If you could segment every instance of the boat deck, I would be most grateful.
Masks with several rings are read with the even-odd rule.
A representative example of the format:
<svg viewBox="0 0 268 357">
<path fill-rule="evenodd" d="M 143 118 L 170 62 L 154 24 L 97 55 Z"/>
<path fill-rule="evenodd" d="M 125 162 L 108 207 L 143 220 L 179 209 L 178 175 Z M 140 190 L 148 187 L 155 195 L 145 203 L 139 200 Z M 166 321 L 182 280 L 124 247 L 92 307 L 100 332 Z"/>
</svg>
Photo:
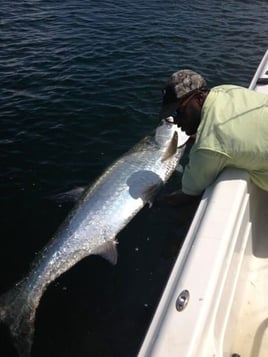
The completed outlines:
<svg viewBox="0 0 268 357">
<path fill-rule="evenodd" d="M 234 344 L 232 350 L 237 353 L 242 357 L 267 357 L 268 345 L 268 305 L 267 301 L 268 283 L 268 192 L 259 191 L 258 193 L 260 206 L 259 206 L 255 215 L 255 222 L 252 231 L 252 254 L 246 256 L 248 268 L 244 276 L 240 277 L 244 280 L 245 286 L 244 293 L 242 297 L 242 301 L 237 301 L 237 305 L 241 305 L 237 327 L 233 332 L 234 336 Z"/>
</svg>

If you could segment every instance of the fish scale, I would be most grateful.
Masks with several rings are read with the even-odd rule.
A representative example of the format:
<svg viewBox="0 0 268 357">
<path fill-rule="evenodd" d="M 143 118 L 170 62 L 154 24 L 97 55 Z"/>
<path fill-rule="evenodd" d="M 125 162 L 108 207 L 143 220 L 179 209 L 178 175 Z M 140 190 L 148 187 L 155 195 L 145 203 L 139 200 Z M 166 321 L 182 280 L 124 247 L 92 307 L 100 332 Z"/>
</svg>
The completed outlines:
<svg viewBox="0 0 268 357">
<path fill-rule="evenodd" d="M 152 203 L 154 197 L 159 189 L 168 179 L 176 167 L 185 147 L 178 148 L 181 144 L 178 127 L 169 120 L 162 120 L 155 132 L 155 136 L 147 136 L 109 167 L 105 171 L 87 190 L 74 208 L 67 217 L 54 236 L 39 254 L 27 276 L 12 289 L 0 297 L 0 320 L 8 325 L 20 357 L 29 357 L 33 340 L 35 315 L 40 300 L 48 285 L 59 276 L 85 257 L 92 254 L 99 254 L 115 265 L 117 258 L 117 254 L 115 237 L 130 221 L 146 203 Z"/>
</svg>

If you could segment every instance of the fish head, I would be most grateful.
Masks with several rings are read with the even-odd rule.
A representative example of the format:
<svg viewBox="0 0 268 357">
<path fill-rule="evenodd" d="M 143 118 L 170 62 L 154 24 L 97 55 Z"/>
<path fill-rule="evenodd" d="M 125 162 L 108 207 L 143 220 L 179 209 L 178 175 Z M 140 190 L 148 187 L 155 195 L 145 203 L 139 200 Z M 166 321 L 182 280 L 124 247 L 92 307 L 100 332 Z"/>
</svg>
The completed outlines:
<svg viewBox="0 0 268 357">
<path fill-rule="evenodd" d="M 155 136 L 155 140 L 157 144 L 160 148 L 163 153 L 162 162 L 172 157 L 177 153 L 179 147 L 183 147 L 186 143 L 189 137 L 184 133 L 180 130 L 174 122 L 173 116 L 171 116 L 164 119 L 162 119 L 159 125 L 156 130 Z"/>
<path fill-rule="evenodd" d="M 177 147 L 179 147 L 183 146 L 187 141 L 190 137 L 183 132 L 182 132 L 174 122 L 174 118 L 170 116 L 161 120 L 159 125 L 156 129 L 155 136 L 155 140 L 159 146 L 164 148 L 170 146 L 171 142 L 175 140 L 174 138 L 177 137 L 176 141 L 178 142 L 176 143 Z"/>
<path fill-rule="evenodd" d="M 155 136 L 155 140 L 159 146 L 164 147 L 168 146 L 173 136 L 176 131 L 177 126 L 174 124 L 173 117 L 167 117 L 169 118 L 162 119 L 156 129 Z"/>
</svg>

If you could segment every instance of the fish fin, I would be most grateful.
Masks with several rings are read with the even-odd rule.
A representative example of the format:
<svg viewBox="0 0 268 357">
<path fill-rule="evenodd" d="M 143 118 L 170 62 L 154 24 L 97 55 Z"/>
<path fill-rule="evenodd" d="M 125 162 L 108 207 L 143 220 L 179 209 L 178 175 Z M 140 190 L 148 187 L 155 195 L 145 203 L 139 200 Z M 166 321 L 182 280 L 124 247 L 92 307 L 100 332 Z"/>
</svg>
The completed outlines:
<svg viewBox="0 0 268 357">
<path fill-rule="evenodd" d="M 68 191 L 56 194 L 51 195 L 47 197 L 47 199 L 60 203 L 76 203 L 82 196 L 86 189 L 86 187 L 77 187 Z"/>
<path fill-rule="evenodd" d="M 109 261 L 110 263 L 114 265 L 117 263 L 118 255 L 116 247 L 117 241 L 115 240 L 110 240 L 108 241 L 93 251 L 92 254 L 101 256 L 105 259 Z"/>
<path fill-rule="evenodd" d="M 163 162 L 164 161 L 171 157 L 177 152 L 178 140 L 178 133 L 176 132 L 174 132 L 174 134 L 170 143 L 165 152 L 163 157 L 161 161 Z"/>
<path fill-rule="evenodd" d="M 0 322 L 6 324 L 9 328 L 10 333 L 12 337 L 19 356 L 22 357 L 30 357 L 34 333 L 34 326 L 36 310 L 39 301 L 35 304 L 28 300 L 23 288 L 24 282 L 23 280 L 21 283 L 17 284 L 14 288 L 0 296 Z"/>
</svg>

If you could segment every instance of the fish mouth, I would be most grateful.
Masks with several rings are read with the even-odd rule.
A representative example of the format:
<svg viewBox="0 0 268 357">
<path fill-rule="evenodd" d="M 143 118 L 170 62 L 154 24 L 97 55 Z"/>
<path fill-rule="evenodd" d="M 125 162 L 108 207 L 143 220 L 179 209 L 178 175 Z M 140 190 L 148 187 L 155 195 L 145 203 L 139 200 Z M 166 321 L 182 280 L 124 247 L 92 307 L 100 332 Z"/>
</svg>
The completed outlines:
<svg viewBox="0 0 268 357">
<path fill-rule="evenodd" d="M 168 126 L 172 127 L 175 124 L 174 121 L 173 117 L 171 116 L 166 118 L 161 119 L 160 124 L 159 122 L 159 126 L 163 126 L 164 125 L 170 127 Z"/>
<path fill-rule="evenodd" d="M 168 123 L 174 124 L 174 118 L 172 116 L 168 116 L 170 117 L 164 118 L 164 121 Z"/>
</svg>

